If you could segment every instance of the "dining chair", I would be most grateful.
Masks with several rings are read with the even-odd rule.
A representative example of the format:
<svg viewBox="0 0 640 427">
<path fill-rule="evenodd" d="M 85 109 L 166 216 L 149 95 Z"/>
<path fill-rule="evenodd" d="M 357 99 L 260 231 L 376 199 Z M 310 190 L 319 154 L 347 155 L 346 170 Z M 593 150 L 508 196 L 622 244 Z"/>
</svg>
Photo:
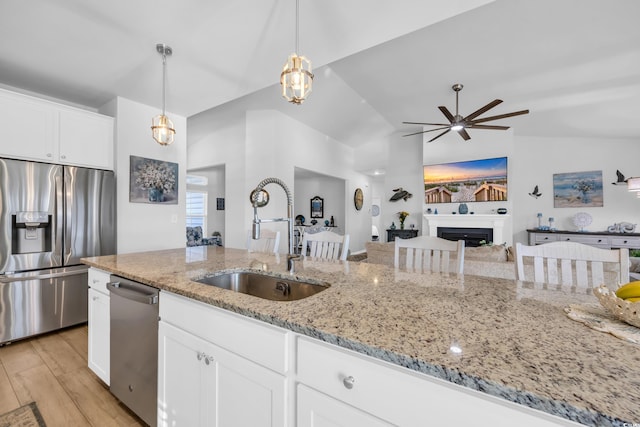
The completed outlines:
<svg viewBox="0 0 640 427">
<path fill-rule="evenodd" d="M 433 236 L 416 236 L 418 237 L 407 239 L 401 239 L 396 237 L 395 244 L 394 264 L 395 268 L 400 268 L 400 248 L 406 248 L 406 256 L 405 269 L 420 272 L 431 272 L 454 273 L 462 274 L 464 266 L 464 256 L 465 240 L 452 241 Z M 450 262 L 455 253 L 455 263 L 451 267 Z"/>
<path fill-rule="evenodd" d="M 349 242 L 349 234 L 341 235 L 328 231 L 322 231 L 317 233 L 305 233 L 303 237 L 301 254 L 304 258 L 307 256 L 320 259 L 346 260 L 348 254 Z"/>
<path fill-rule="evenodd" d="M 266 229 L 262 229 L 260 233 L 260 239 L 254 240 L 252 237 L 252 231 L 250 230 L 248 231 L 246 248 L 249 252 L 266 253 L 278 253 L 280 238 L 280 231 L 274 231 Z"/>
<path fill-rule="evenodd" d="M 566 286 L 587 287 L 595 287 L 605 283 L 605 273 L 611 271 L 613 266 L 617 266 L 615 273 L 616 287 L 629 281 L 629 253 L 627 248 L 615 249 L 603 249 L 584 244 L 573 242 L 553 242 L 534 246 L 528 246 L 516 242 L 516 274 L 518 280 L 552 284 Z M 533 259 L 533 268 L 526 266 L 525 259 Z"/>
</svg>

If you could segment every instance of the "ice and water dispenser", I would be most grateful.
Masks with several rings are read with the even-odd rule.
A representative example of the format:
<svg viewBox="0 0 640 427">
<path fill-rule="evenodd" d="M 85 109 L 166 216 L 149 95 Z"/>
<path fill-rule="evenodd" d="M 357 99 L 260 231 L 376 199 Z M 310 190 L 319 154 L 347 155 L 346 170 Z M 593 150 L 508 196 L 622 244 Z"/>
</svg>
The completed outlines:
<svg viewBox="0 0 640 427">
<path fill-rule="evenodd" d="M 47 212 L 16 212 L 12 219 L 12 254 L 22 254 L 44 252 L 51 252 L 51 240 L 52 236 L 51 223 L 51 215 Z"/>
</svg>

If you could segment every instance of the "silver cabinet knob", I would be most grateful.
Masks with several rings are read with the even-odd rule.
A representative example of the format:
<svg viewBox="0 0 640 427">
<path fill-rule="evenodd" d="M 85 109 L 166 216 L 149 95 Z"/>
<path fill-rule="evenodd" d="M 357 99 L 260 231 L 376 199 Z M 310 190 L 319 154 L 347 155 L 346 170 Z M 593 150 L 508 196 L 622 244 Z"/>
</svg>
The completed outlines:
<svg viewBox="0 0 640 427">
<path fill-rule="evenodd" d="M 214 358 L 211 356 L 206 356 L 205 359 L 204 358 L 206 364 L 208 365 L 214 361 Z"/>
<path fill-rule="evenodd" d="M 60 159 L 66 159 L 66 156 L 64 155 L 59 156 L 62 158 Z"/>
<path fill-rule="evenodd" d="M 94 301 L 99 300 L 99 297 L 97 296 L 93 296 L 92 299 Z"/>
<path fill-rule="evenodd" d="M 52 153 L 47 153 L 46 156 L 50 158 L 51 156 L 52 158 Z"/>
<path fill-rule="evenodd" d="M 348 376 L 343 379 L 343 384 L 347 389 L 351 389 L 354 387 L 355 381 L 354 377 L 352 376 Z"/>
<path fill-rule="evenodd" d="M 202 360 L 205 355 L 203 352 L 197 352 L 197 360 L 200 361 Z"/>
</svg>

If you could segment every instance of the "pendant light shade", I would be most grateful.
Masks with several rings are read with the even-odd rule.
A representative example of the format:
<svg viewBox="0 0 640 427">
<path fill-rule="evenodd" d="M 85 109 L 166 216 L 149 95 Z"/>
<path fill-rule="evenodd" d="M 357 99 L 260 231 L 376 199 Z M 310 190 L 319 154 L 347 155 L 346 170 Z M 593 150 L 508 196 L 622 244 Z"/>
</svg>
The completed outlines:
<svg viewBox="0 0 640 427">
<path fill-rule="evenodd" d="M 311 63 L 306 57 L 298 55 L 299 49 L 299 0 L 296 0 L 296 23 L 295 46 L 295 52 L 290 55 L 285 63 L 280 77 L 280 81 L 282 88 L 282 96 L 290 102 L 299 105 L 308 97 L 312 90 L 313 77 Z"/>
<path fill-rule="evenodd" d="M 632 177 L 633 178 L 628 178 L 627 183 L 628 187 L 628 191 L 633 192 L 638 192 L 640 198 L 640 178 L 636 178 Z"/>
<path fill-rule="evenodd" d="M 174 142 L 175 130 L 173 123 L 165 114 L 165 99 L 166 77 L 166 57 L 172 55 L 172 48 L 164 44 L 156 44 L 156 51 L 162 55 L 163 71 L 162 100 L 162 114 L 154 117 L 152 120 L 152 136 L 157 143 L 161 145 L 169 145 Z"/>
</svg>

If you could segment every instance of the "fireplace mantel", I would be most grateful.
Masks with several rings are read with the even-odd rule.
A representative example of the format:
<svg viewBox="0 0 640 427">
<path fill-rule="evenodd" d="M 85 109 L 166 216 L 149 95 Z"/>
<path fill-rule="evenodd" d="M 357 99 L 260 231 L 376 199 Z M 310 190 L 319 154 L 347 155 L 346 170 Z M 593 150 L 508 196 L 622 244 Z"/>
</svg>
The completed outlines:
<svg viewBox="0 0 640 427">
<path fill-rule="evenodd" d="M 505 241 L 503 231 L 506 221 L 510 220 L 510 215 L 490 214 L 425 214 L 424 217 L 427 222 L 427 228 L 430 236 L 437 236 L 437 231 L 438 227 L 453 227 L 476 228 L 489 228 L 493 229 L 493 241 L 497 243 L 501 243 Z"/>
</svg>

